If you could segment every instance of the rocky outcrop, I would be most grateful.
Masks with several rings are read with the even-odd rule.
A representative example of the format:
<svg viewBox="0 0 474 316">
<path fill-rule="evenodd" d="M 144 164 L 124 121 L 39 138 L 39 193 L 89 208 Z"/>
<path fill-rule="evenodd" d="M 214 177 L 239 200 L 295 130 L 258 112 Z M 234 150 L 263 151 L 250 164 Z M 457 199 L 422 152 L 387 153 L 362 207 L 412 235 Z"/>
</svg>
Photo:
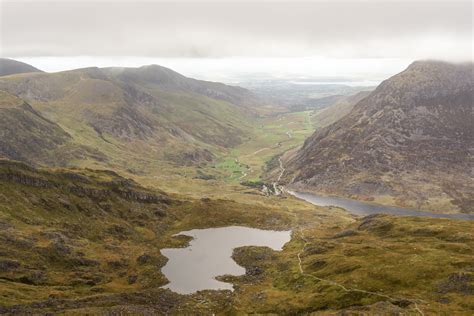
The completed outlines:
<svg viewBox="0 0 474 316">
<path fill-rule="evenodd" d="M 109 176 L 113 176 L 116 178 L 111 181 L 100 181 L 89 179 L 87 176 L 69 171 L 64 172 L 50 173 L 43 172 L 27 166 L 21 163 L 4 160 L 0 160 L 0 181 L 4 181 L 27 186 L 42 188 L 50 188 L 59 189 L 80 196 L 86 196 L 93 199 L 101 200 L 105 200 L 116 197 L 131 201 L 136 201 L 142 203 L 162 203 L 169 204 L 171 200 L 163 193 L 152 192 L 140 187 L 136 183 L 131 180 L 123 178 L 113 172 L 101 171 Z"/>
</svg>

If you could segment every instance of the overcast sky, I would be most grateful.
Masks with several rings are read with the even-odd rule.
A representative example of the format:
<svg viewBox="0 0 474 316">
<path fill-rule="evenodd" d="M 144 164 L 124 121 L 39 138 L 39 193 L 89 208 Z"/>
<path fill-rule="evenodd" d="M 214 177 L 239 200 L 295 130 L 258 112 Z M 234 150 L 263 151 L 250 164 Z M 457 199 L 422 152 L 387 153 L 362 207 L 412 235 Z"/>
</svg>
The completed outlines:
<svg viewBox="0 0 474 316">
<path fill-rule="evenodd" d="M 160 61 L 166 65 L 177 65 L 189 73 L 206 71 L 206 67 L 215 69 L 208 76 L 217 76 L 220 71 L 229 72 L 262 73 L 278 71 L 280 75 L 304 75 L 305 66 L 301 62 L 309 63 L 307 76 L 331 76 L 331 65 L 337 68 L 339 60 L 349 68 L 344 75 L 358 77 L 358 67 L 374 65 L 378 69 L 367 69 L 368 80 L 383 75 L 416 59 L 472 60 L 473 10 L 471 1 L 370 1 L 262 1 L 173 1 L 111 1 L 107 0 L 85 1 L 48 1 L 0 0 L 1 17 L 0 44 L 2 56 L 36 62 L 36 66 L 52 71 L 83 66 L 119 64 L 123 66 L 136 65 L 141 62 Z M 318 72 L 317 67 L 325 65 L 324 72 Z M 267 59 L 267 64 L 258 61 Z"/>
</svg>

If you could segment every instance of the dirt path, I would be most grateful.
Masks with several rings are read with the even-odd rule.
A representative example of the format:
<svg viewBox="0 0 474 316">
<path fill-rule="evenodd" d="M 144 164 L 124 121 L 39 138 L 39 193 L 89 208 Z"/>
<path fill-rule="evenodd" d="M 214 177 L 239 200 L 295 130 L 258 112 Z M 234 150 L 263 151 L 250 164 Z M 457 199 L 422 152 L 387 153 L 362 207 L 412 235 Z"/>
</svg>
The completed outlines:
<svg viewBox="0 0 474 316">
<path fill-rule="evenodd" d="M 409 301 L 414 304 L 414 310 L 418 312 L 420 315 L 424 316 L 423 311 L 419 307 L 416 301 L 412 299 L 402 298 L 396 298 L 385 294 L 374 292 L 353 288 L 349 288 L 337 282 L 326 279 L 320 278 L 311 274 L 305 273 L 303 268 L 301 256 L 304 252 L 306 247 L 309 243 L 304 234 L 303 228 L 299 224 L 297 228 L 299 232 L 300 238 L 304 243 L 301 250 L 297 253 L 298 265 L 300 274 L 317 280 L 323 282 L 336 286 L 340 288 L 346 292 L 355 292 L 382 297 L 391 301 L 396 301 L 401 299 Z M 291 214 L 297 219 L 296 215 L 292 212 Z"/>
<path fill-rule="evenodd" d="M 271 149 L 271 147 L 264 147 L 266 148 L 262 148 L 250 154 L 249 156 L 253 156 L 265 150 Z"/>
<path fill-rule="evenodd" d="M 286 170 L 283 166 L 283 164 L 280 156 L 278 160 L 279 162 L 279 167 L 281 171 L 276 181 L 274 183 L 273 181 L 274 194 L 276 195 L 280 195 L 283 193 L 282 189 L 281 191 L 278 184 L 281 179 L 283 175 Z"/>
<path fill-rule="evenodd" d="M 293 212 L 290 213 L 295 218 L 296 224 L 296 228 L 299 233 L 299 238 L 303 241 L 303 245 L 301 249 L 297 254 L 298 265 L 299 271 L 301 275 L 315 279 L 321 282 L 324 282 L 338 287 L 346 292 L 354 292 L 363 293 L 368 295 L 372 295 L 380 297 L 387 299 L 391 301 L 396 301 L 401 299 L 409 301 L 415 305 L 413 309 L 421 315 L 424 316 L 423 312 L 418 306 L 417 302 L 423 302 L 420 300 L 416 300 L 404 298 L 397 298 L 381 293 L 374 292 L 353 288 L 349 288 L 341 284 L 331 280 L 320 278 L 311 274 L 305 272 L 303 266 L 301 255 L 304 253 L 305 249 L 309 243 L 304 234 L 304 230 L 302 226 L 298 224 L 298 219 L 297 215 Z M 284 187 L 279 188 L 278 183 L 281 179 L 283 175 L 286 170 L 280 157 L 279 162 L 280 173 L 277 179 L 273 184 L 275 191 L 275 195 L 279 195 L 285 192 Z"/>
</svg>

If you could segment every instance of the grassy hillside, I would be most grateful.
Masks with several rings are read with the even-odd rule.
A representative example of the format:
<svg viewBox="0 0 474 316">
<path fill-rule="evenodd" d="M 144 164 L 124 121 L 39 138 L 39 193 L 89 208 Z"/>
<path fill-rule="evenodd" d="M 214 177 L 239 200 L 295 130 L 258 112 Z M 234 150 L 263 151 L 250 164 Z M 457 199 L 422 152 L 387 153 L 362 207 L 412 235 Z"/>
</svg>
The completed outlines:
<svg viewBox="0 0 474 316">
<path fill-rule="evenodd" d="M 155 289 L 167 282 L 158 269 L 167 261 L 159 252 L 159 248 L 180 245 L 186 240 L 171 239 L 171 235 L 184 229 L 237 224 L 276 228 L 290 227 L 290 218 L 281 211 L 270 207 L 251 207 L 226 200 L 188 200 L 169 196 L 160 191 L 145 189 L 134 182 L 109 171 L 77 170 L 36 170 L 23 164 L 0 159 L 0 267 L 0 304 L 2 313 L 9 306 L 47 300 L 52 300 L 58 308 L 58 302 L 66 299 L 77 300 L 89 296 L 89 305 L 94 306 L 94 298 L 98 295 L 113 301 L 115 295 L 121 293 L 132 293 L 140 290 Z M 31 308 L 49 307 L 41 304 Z M 167 292 L 170 297 L 177 296 Z"/>
<path fill-rule="evenodd" d="M 50 74 L 42 73 L 13 75 L 0 79 L 0 88 L 28 102 L 36 111 L 61 127 L 72 137 L 72 143 L 76 149 L 82 146 L 95 149 L 105 159 L 97 159 L 82 154 L 72 159 L 62 159 L 60 152 L 51 157 L 49 164 L 56 165 L 86 166 L 90 165 L 126 169 L 130 155 L 141 155 L 138 159 L 153 164 L 157 161 L 174 165 L 198 164 L 212 160 L 215 155 L 241 143 L 251 135 L 251 125 L 256 113 L 257 100 L 245 89 L 186 78 L 168 69 L 156 66 L 148 66 L 135 69 L 111 68 L 102 69 L 89 68 Z"/>
<path fill-rule="evenodd" d="M 429 314 L 436 311 L 448 314 L 469 312 L 474 309 L 472 300 L 473 280 L 472 253 L 474 245 L 473 222 L 462 221 L 376 216 L 355 220 L 338 208 L 316 208 L 290 198 L 266 198 L 259 203 L 241 204 L 230 200 L 188 199 L 145 188 L 112 172 L 76 169 L 37 170 L 20 163 L 2 160 L 0 165 L 0 309 L 2 313 L 54 312 L 79 313 L 123 312 L 138 313 L 269 313 L 289 314 L 315 312 L 326 313 L 339 310 L 396 312 Z M 160 270 L 167 260 L 160 253 L 160 248 L 184 246 L 188 238 L 172 237 L 177 231 L 217 226 L 240 225 L 273 229 L 293 229 L 292 239 L 280 253 L 264 247 L 242 247 L 234 251 L 235 261 L 247 268 L 247 274 L 240 277 L 222 277 L 236 285 L 236 291 L 204 291 L 184 297 L 159 287 L 167 282 Z"/>
</svg>

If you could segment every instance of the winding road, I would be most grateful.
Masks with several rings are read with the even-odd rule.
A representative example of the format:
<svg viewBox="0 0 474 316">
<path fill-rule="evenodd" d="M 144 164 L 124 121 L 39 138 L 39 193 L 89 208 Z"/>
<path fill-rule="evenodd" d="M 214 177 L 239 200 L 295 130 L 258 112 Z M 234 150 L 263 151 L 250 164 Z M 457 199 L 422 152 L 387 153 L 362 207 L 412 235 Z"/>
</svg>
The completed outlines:
<svg viewBox="0 0 474 316">
<path fill-rule="evenodd" d="M 276 181 L 274 183 L 273 181 L 274 194 L 276 195 L 280 195 L 282 192 L 278 184 L 281 179 L 283 175 L 286 170 L 283 166 L 283 163 L 280 156 L 278 159 L 279 163 L 279 167 L 281 171 Z"/>
</svg>

